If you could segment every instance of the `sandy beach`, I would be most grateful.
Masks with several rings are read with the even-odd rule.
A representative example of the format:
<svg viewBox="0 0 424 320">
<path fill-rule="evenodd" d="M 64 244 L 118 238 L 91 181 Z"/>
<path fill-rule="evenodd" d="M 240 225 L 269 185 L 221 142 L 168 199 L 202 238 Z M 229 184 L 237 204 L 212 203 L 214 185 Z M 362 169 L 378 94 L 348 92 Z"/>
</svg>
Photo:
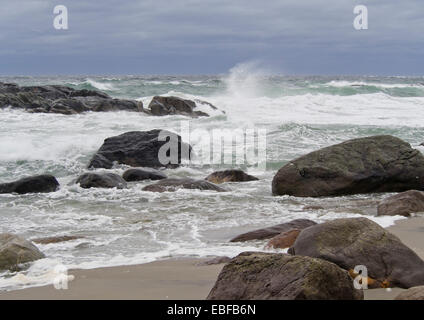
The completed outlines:
<svg viewBox="0 0 424 320">
<path fill-rule="evenodd" d="M 74 275 L 75 279 L 69 283 L 69 290 L 56 290 L 53 285 L 0 293 L 0 300 L 21 299 L 54 299 L 58 300 L 67 299 L 116 299 L 175 300 L 205 299 L 213 285 L 223 265 L 201 265 L 201 263 L 210 259 L 173 259 L 140 265 L 115 267 L 86 270 L 71 270 L 69 274 Z M 422 242 L 422 234 L 424 230 L 424 218 L 412 218 L 398 221 L 396 225 L 388 228 L 391 232 L 395 234 L 407 245 L 411 248 L 422 258 L 424 257 L 424 246 Z M 377 300 L 392 299 L 404 290 L 397 288 L 391 289 L 381 289 L 365 290 L 365 300 Z"/>
</svg>

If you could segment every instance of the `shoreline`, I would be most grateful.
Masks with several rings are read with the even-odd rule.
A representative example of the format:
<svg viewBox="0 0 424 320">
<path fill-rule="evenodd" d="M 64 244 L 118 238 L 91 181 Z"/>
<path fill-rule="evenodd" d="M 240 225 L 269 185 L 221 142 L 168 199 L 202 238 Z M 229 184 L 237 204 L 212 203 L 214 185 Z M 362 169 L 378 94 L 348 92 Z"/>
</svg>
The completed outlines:
<svg viewBox="0 0 424 320">
<path fill-rule="evenodd" d="M 224 264 L 208 265 L 198 265 L 212 258 L 179 258 L 152 262 L 147 264 L 89 269 L 80 269 L 70 270 L 68 274 L 76 278 L 69 282 L 69 288 L 65 290 L 58 290 L 51 285 L 4 292 L 0 292 L 0 300 L 73 300 L 80 299 L 84 300 L 101 299 L 110 300 L 114 299 L 137 300 L 204 300 L 213 286 Z M 422 241 L 422 234 L 424 230 L 424 217 L 416 217 L 407 219 L 398 220 L 393 226 L 386 228 L 397 236 L 423 259 L 424 255 L 424 245 Z M 392 299 L 405 289 L 393 288 L 389 289 L 372 289 L 364 291 L 365 300 L 383 300 Z"/>
</svg>

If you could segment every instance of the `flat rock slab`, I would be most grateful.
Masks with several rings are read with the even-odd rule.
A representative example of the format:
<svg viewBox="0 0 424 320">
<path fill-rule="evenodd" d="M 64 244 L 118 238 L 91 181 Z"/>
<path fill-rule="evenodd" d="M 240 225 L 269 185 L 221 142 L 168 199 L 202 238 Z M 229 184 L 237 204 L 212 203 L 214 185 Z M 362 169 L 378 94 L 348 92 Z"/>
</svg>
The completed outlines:
<svg viewBox="0 0 424 320">
<path fill-rule="evenodd" d="M 123 179 L 128 182 L 140 181 L 147 180 L 160 180 L 168 178 L 165 174 L 158 170 L 150 169 L 129 169 L 125 171 L 123 175 Z"/>
<path fill-rule="evenodd" d="M 110 173 L 85 173 L 79 177 L 76 181 L 77 184 L 80 184 L 81 187 L 86 189 L 93 188 L 116 188 L 121 189 L 127 187 L 127 183 L 123 178 L 116 174 Z"/>
<path fill-rule="evenodd" d="M 242 182 L 255 181 L 260 179 L 248 174 L 241 170 L 223 170 L 225 171 L 220 171 L 214 172 L 206 177 L 205 180 L 218 184 L 226 182 Z"/>
<path fill-rule="evenodd" d="M 15 181 L 15 182 L 0 184 L 0 193 L 16 193 L 20 194 L 35 193 L 47 193 L 56 191 L 59 187 L 59 184 L 55 177 L 50 175 L 39 175 L 37 176 L 28 177 Z"/>
<path fill-rule="evenodd" d="M 18 236 L 12 234 L 6 233 L 2 233 L 0 236 L 0 270 L 14 269 L 20 264 L 22 264 L 44 258 L 44 254 L 40 252 L 38 248 L 30 242 Z"/>
<path fill-rule="evenodd" d="M 323 260 L 306 257 L 292 256 L 285 254 L 273 254 L 257 252 L 244 252 L 225 265 L 207 298 L 209 300 L 340 300 L 363 300 L 363 292 L 354 288 L 352 280 L 346 271 L 334 264 Z"/>
</svg>

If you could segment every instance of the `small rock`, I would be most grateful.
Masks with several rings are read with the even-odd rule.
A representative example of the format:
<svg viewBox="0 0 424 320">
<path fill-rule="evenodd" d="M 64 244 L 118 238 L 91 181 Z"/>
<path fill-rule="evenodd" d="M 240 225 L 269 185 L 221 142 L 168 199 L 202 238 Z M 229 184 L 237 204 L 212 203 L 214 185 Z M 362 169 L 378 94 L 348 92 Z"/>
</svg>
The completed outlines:
<svg viewBox="0 0 424 320">
<path fill-rule="evenodd" d="M 20 194 L 35 193 L 47 193 L 56 191 L 59 187 L 59 184 L 55 177 L 50 175 L 39 175 L 37 176 L 27 177 L 14 182 L 8 183 L 0 184 L 0 193 L 16 193 Z"/>
<path fill-rule="evenodd" d="M 6 233 L 2 233 L 0 236 L 0 270 L 15 269 L 17 265 L 41 259 L 45 257 L 43 253 L 39 251 L 37 247 L 30 242 L 18 236 L 11 234 Z"/>
<path fill-rule="evenodd" d="M 218 184 L 226 182 L 242 182 L 259 180 L 259 179 L 253 176 L 247 174 L 241 170 L 226 170 L 224 171 L 220 171 L 214 172 L 208 176 L 205 180 Z"/>
<path fill-rule="evenodd" d="M 64 242 L 71 241 L 83 238 L 85 237 L 79 236 L 56 236 L 58 237 L 54 237 L 38 238 L 32 239 L 32 242 L 39 244 L 47 244 Z"/>
<path fill-rule="evenodd" d="M 377 210 L 377 216 L 387 215 L 392 216 L 396 215 L 400 215 L 408 217 L 411 216 L 411 213 L 424 212 L 424 192 L 415 190 L 411 190 L 394 195 L 382 200 L 379 204 Z"/>
</svg>

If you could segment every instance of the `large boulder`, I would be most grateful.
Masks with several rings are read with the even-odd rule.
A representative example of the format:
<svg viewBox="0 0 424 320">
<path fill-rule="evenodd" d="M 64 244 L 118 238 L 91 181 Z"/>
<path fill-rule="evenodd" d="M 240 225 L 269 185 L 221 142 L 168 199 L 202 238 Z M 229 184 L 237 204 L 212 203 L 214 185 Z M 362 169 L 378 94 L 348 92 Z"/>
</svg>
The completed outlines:
<svg viewBox="0 0 424 320">
<path fill-rule="evenodd" d="M 366 218 L 347 218 L 345 219 L 338 219 L 312 226 L 301 231 L 294 244 L 288 251 L 292 254 L 320 258 L 334 263 L 346 270 L 352 272 L 356 266 L 362 265 L 366 267 L 368 272 L 368 277 L 372 279 L 372 287 L 393 287 L 408 288 L 424 284 L 424 262 L 416 253 L 406 246 L 394 235 L 374 222 Z"/>
<path fill-rule="evenodd" d="M 255 252 L 245 252 L 236 257 L 223 267 L 214 286 L 208 296 L 207 300 L 363 300 L 363 292 L 354 288 L 353 282 L 348 273 L 332 263 L 323 260 L 306 257 L 292 256 L 285 254 L 274 254 Z"/>
<path fill-rule="evenodd" d="M 287 232 L 293 230 L 301 230 L 316 224 L 315 222 L 307 219 L 296 219 L 291 221 L 277 225 L 252 231 L 239 235 L 231 240 L 231 242 L 240 242 L 254 240 L 260 240 L 269 239 L 274 237 L 282 233 Z"/>
<path fill-rule="evenodd" d="M 80 184 L 81 187 L 86 189 L 93 188 L 115 188 L 122 189 L 127 186 L 126 181 L 120 176 L 116 174 L 112 173 L 85 173 L 79 177 L 76 181 L 77 184 Z"/>
<path fill-rule="evenodd" d="M 148 168 L 144 168 L 142 169 L 129 169 L 125 171 L 123 175 L 123 179 L 128 182 L 138 181 L 149 180 L 159 180 L 166 179 L 167 177 L 164 173 L 158 170 L 156 170 Z"/>
<path fill-rule="evenodd" d="M 44 254 L 40 252 L 38 248 L 30 242 L 18 236 L 12 234 L 6 233 L 2 233 L 0 236 L 0 270 L 14 269 L 20 264 L 29 262 L 44 258 Z"/>
<path fill-rule="evenodd" d="M 16 193 L 20 194 L 35 193 L 43 193 L 54 192 L 59 188 L 59 184 L 55 177 L 50 175 L 39 175 L 35 176 L 23 178 L 14 182 L 0 184 L 0 193 Z"/>
<path fill-rule="evenodd" d="M 290 162 L 279 170 L 272 181 L 272 191 L 274 195 L 287 195 L 305 197 L 336 196 L 353 194 L 383 192 L 400 192 L 412 189 L 422 190 L 424 186 L 424 157 L 419 151 L 414 149 L 407 143 L 396 137 L 385 135 L 355 139 L 315 151 Z"/>
<path fill-rule="evenodd" d="M 149 105 L 150 113 L 157 116 L 173 115 L 177 114 L 182 115 L 194 117 L 205 116 L 209 116 L 208 114 L 201 111 L 195 110 L 197 106 L 195 101 L 169 96 L 170 97 L 160 96 L 154 96 Z M 213 106 L 214 110 L 216 108 Z M 204 104 L 208 103 L 203 102 Z"/>
<path fill-rule="evenodd" d="M 394 195 L 382 200 L 378 205 L 377 212 L 377 216 L 388 215 L 392 216 L 396 215 L 400 215 L 408 217 L 413 213 L 424 212 L 424 192 L 415 190 L 411 190 Z"/>
<path fill-rule="evenodd" d="M 424 300 L 424 286 L 419 286 L 410 288 L 409 289 L 404 291 L 395 297 L 395 300 Z"/>
<path fill-rule="evenodd" d="M 45 113 L 76 114 L 89 111 L 97 112 L 104 111 L 118 111 L 122 110 L 140 112 L 144 111 L 142 102 L 130 100 L 118 99 L 114 99 L 105 93 L 92 90 L 77 90 L 66 86 L 58 85 L 34 86 L 27 86 L 21 87 L 15 84 L 4 83 L 0 83 L 0 108 L 9 107 L 23 109 L 29 112 Z"/>
<path fill-rule="evenodd" d="M 205 180 L 218 184 L 226 182 L 241 182 L 254 181 L 259 180 L 259 179 L 251 175 L 247 174 L 241 170 L 223 170 L 225 171 L 220 171 L 214 172 L 209 175 L 205 178 Z"/>
<path fill-rule="evenodd" d="M 160 181 L 154 184 L 149 185 L 141 189 L 145 191 L 156 192 L 172 192 L 176 191 L 180 189 L 189 189 L 210 190 L 219 192 L 223 192 L 228 191 L 214 184 L 204 180 L 196 180 L 188 178 L 168 178 Z"/>
<path fill-rule="evenodd" d="M 190 158 L 191 146 L 183 142 L 180 136 L 165 130 L 160 130 L 156 129 L 148 131 L 138 131 L 128 132 L 117 136 L 111 137 L 106 139 L 100 148 L 90 161 L 89 168 L 103 168 L 110 169 L 114 162 L 127 165 L 134 167 L 150 167 L 154 168 L 165 167 L 178 167 L 182 159 Z M 160 152 L 162 147 L 169 151 L 168 145 L 171 145 L 171 150 L 178 150 L 178 154 L 171 155 L 172 159 L 171 163 L 161 163 Z"/>
</svg>

